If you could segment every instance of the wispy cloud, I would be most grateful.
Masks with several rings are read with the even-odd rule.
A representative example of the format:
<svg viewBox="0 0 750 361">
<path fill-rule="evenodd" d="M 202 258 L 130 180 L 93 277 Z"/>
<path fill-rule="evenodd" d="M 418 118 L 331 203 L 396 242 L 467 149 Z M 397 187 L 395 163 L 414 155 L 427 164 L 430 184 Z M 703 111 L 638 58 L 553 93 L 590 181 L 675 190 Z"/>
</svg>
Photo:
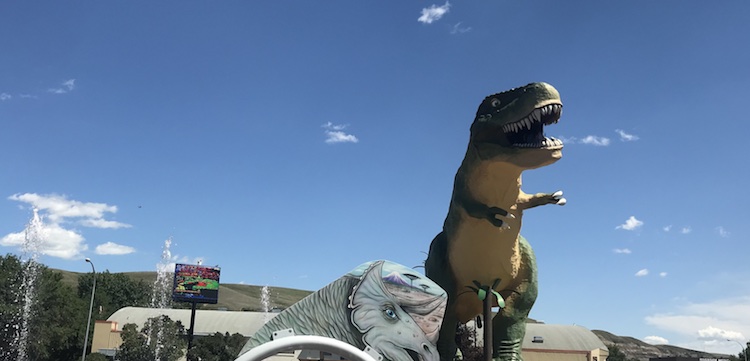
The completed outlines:
<svg viewBox="0 0 750 361">
<path fill-rule="evenodd" d="M 123 255 L 133 253 L 135 252 L 135 248 L 110 242 L 98 245 L 95 249 L 95 253 L 101 255 Z"/>
<path fill-rule="evenodd" d="M 619 134 L 620 138 L 620 140 L 624 142 L 631 141 L 636 141 L 640 138 L 637 135 L 629 134 L 624 131 L 620 129 L 618 129 L 614 130 Z"/>
<path fill-rule="evenodd" d="M 85 239 L 79 231 L 70 226 L 78 225 L 86 227 L 108 229 L 114 229 L 132 227 L 128 224 L 104 219 L 108 213 L 117 213 L 117 207 L 101 203 L 82 202 L 68 199 L 65 195 L 43 195 L 32 193 L 10 195 L 7 199 L 27 204 L 38 212 L 43 224 L 43 233 L 40 250 L 43 254 L 66 259 L 80 258 L 89 247 L 84 243 Z M 7 246 L 21 246 L 25 240 L 25 231 L 11 233 L 0 239 L 0 245 Z"/>
<path fill-rule="evenodd" d="M 647 269 L 642 269 L 635 273 L 636 278 L 637 277 L 643 277 L 648 275 L 649 274 L 649 270 Z"/>
<path fill-rule="evenodd" d="M 0 93 L 0 101 L 5 101 L 10 99 L 13 97 L 9 94 L 4 92 L 2 93 Z"/>
<path fill-rule="evenodd" d="M 663 278 L 667 277 L 668 273 L 666 272 L 661 272 L 660 271 L 659 276 Z"/>
<path fill-rule="evenodd" d="M 559 137 L 560 140 L 567 144 L 581 144 L 599 146 L 608 146 L 611 142 L 609 138 L 592 135 L 589 135 L 583 138 L 573 137 Z"/>
<path fill-rule="evenodd" d="M 427 24 L 429 24 L 442 18 L 445 14 L 449 12 L 450 4 L 447 0 L 444 5 L 440 6 L 434 5 L 434 4 L 427 8 L 423 8 L 421 11 L 421 15 L 418 19 L 418 21 Z"/>
<path fill-rule="evenodd" d="M 644 343 L 645 342 L 654 345 L 662 345 L 669 344 L 669 342 L 666 338 L 658 336 L 647 336 L 643 338 Z"/>
<path fill-rule="evenodd" d="M 56 94 L 64 94 L 69 92 L 75 89 L 75 79 L 70 79 L 66 81 L 64 81 L 61 85 L 61 87 L 54 88 L 50 88 L 49 87 L 48 92 Z"/>
<path fill-rule="evenodd" d="M 619 225 L 614 228 L 617 229 L 621 229 L 630 231 L 635 230 L 643 226 L 644 222 L 641 221 L 635 218 L 634 216 L 630 216 L 625 222 L 624 224 Z"/>
<path fill-rule="evenodd" d="M 338 125 L 328 122 L 322 126 L 326 135 L 325 143 L 331 144 L 340 143 L 356 143 L 360 140 L 356 136 L 344 132 L 343 130 L 349 126 L 347 125 Z"/>
<path fill-rule="evenodd" d="M 681 227 L 680 233 L 684 234 L 688 234 L 692 232 L 692 228 L 690 226 L 686 226 L 682 228 Z"/>
<path fill-rule="evenodd" d="M 610 143 L 610 139 L 605 137 L 601 137 L 592 135 L 590 135 L 580 140 L 580 143 L 589 145 L 602 146 L 608 146 Z"/>
<path fill-rule="evenodd" d="M 720 236 L 724 238 L 728 238 L 729 237 L 731 233 L 724 228 L 723 226 L 720 226 L 716 228 L 716 231 L 719 235 Z"/>
<path fill-rule="evenodd" d="M 460 34 L 468 32 L 472 30 L 472 28 L 470 27 L 463 27 L 461 26 L 462 22 L 459 22 L 453 26 L 450 33 L 453 34 Z"/>
<path fill-rule="evenodd" d="M 630 249 L 624 248 L 622 249 L 614 249 L 613 252 L 617 254 L 630 254 L 632 253 Z"/>
<path fill-rule="evenodd" d="M 664 232 L 670 232 L 673 226 L 671 225 L 667 225 L 662 228 Z"/>
</svg>

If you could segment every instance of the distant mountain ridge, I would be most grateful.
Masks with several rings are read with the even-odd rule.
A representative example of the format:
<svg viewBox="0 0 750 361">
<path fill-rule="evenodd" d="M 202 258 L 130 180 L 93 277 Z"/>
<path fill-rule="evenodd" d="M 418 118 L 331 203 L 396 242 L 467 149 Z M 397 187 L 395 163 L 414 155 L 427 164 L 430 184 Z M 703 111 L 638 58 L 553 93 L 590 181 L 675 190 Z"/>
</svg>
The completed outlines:
<svg viewBox="0 0 750 361">
<path fill-rule="evenodd" d="M 648 361 L 649 358 L 666 357 L 687 357 L 696 358 L 729 359 L 729 355 L 703 352 L 679 347 L 671 345 L 652 345 L 635 338 L 627 336 L 618 336 L 606 331 L 600 330 L 592 330 L 592 332 L 598 336 L 607 347 L 615 345 L 629 358 L 637 359 L 643 361 Z"/>
</svg>

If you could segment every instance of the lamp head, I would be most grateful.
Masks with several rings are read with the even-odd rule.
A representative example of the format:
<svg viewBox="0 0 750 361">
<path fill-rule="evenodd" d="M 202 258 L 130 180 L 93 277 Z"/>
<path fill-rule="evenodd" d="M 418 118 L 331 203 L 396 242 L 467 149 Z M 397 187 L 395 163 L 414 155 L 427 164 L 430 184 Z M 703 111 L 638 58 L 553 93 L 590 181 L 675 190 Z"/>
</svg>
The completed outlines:
<svg viewBox="0 0 750 361">
<path fill-rule="evenodd" d="M 85 258 L 85 261 L 89 263 L 91 262 L 90 258 Z"/>
</svg>

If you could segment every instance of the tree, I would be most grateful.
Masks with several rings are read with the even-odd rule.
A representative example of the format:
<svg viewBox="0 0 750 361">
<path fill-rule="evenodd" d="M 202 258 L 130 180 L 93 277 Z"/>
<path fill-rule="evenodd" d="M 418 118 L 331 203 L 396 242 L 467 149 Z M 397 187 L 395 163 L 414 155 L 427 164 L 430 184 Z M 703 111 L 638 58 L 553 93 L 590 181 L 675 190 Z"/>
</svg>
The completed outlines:
<svg viewBox="0 0 750 361">
<path fill-rule="evenodd" d="M 142 280 L 134 280 L 126 275 L 121 273 L 111 273 L 107 270 L 96 274 L 96 291 L 94 299 L 95 319 L 106 319 L 113 313 L 121 308 L 129 306 L 144 307 L 148 307 L 150 300 L 152 285 Z M 83 299 L 89 299 L 93 282 L 93 277 L 92 273 L 81 274 L 78 280 L 78 296 Z"/>
<path fill-rule="evenodd" d="M 123 342 L 116 354 L 115 360 L 120 361 L 175 361 L 184 355 L 184 351 L 187 345 L 184 326 L 178 321 L 173 321 L 167 316 L 163 315 L 159 317 L 150 318 L 139 333 L 135 324 L 128 324 L 124 325 L 121 335 Z"/>
<path fill-rule="evenodd" d="M 458 325 L 456 336 L 456 341 L 458 348 L 461 352 L 464 361 L 480 361 L 485 360 L 483 347 L 477 346 L 475 329 L 470 328 L 465 324 Z"/>
<path fill-rule="evenodd" d="M 228 332 L 223 335 L 218 332 L 210 336 L 198 338 L 194 343 L 193 347 L 189 351 L 187 357 L 188 361 L 230 361 L 235 360 L 247 340 L 244 336 L 238 333 L 230 335 Z"/>
<path fill-rule="evenodd" d="M 4 326 L 0 331 L 0 359 L 17 359 L 19 352 L 18 336 L 24 324 L 27 332 L 25 350 L 28 360 L 75 360 L 80 354 L 83 343 L 84 311 L 84 304 L 76 295 L 73 289 L 62 282 L 62 273 L 50 270 L 46 266 L 30 261 L 23 262 L 13 254 L 0 258 L 0 325 Z M 30 302 L 25 324 L 23 311 L 25 290 L 28 284 L 23 282 L 23 277 L 31 273 L 36 275 L 32 286 L 28 286 L 32 290 L 33 302 Z"/>
</svg>

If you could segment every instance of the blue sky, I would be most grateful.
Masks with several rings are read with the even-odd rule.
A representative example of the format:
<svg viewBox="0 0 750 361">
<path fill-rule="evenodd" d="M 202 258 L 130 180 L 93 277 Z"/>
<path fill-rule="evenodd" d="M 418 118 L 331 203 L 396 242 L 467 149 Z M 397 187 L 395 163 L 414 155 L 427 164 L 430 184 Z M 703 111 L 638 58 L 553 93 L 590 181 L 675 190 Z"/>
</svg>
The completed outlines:
<svg viewBox="0 0 750 361">
<path fill-rule="evenodd" d="M 561 162 L 523 174 L 526 193 L 565 191 L 566 207 L 542 207 L 526 212 L 522 232 L 537 251 L 541 293 L 531 316 L 549 323 L 576 324 L 650 341 L 734 354 L 750 336 L 750 278 L 747 212 L 748 154 L 741 124 L 747 117 L 750 52 L 750 3 L 741 0 L 720 2 L 663 0 L 607 2 L 580 1 L 366 2 L 336 1 L 238 2 L 3 2 L 0 6 L 0 168 L 0 251 L 20 255 L 24 229 L 37 207 L 47 230 L 41 261 L 50 267 L 88 273 L 87 256 L 98 269 L 114 272 L 156 270 L 165 240 L 172 238 L 170 261 L 222 266 L 222 282 L 318 289 L 367 260 L 386 259 L 409 266 L 420 265 L 446 214 L 454 175 L 466 149 L 470 123 L 483 96 L 535 81 L 548 81 L 560 90 L 565 108 L 561 122 L 545 132 L 566 141 Z"/>
</svg>

